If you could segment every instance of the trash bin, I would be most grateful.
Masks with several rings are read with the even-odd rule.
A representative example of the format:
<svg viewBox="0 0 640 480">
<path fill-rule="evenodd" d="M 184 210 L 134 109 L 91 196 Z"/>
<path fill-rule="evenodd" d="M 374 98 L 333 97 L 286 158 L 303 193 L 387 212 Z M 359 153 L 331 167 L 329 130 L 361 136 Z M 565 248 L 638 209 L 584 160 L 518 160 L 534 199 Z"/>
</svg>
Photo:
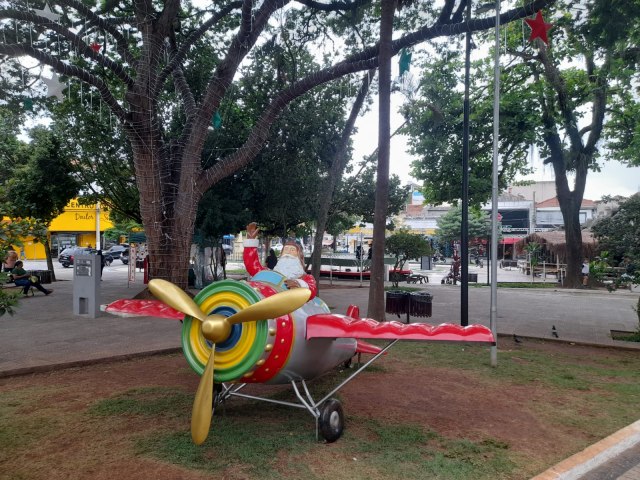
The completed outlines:
<svg viewBox="0 0 640 480">
<path fill-rule="evenodd" d="M 28 271 L 29 275 L 34 275 L 40 278 L 40 283 L 44 284 L 48 284 L 52 283 L 52 272 L 49 270 L 30 270 L 32 271 Z"/>
<path fill-rule="evenodd" d="M 417 292 L 411 293 L 403 291 L 391 290 L 386 293 L 386 304 L 385 313 L 395 314 L 399 317 L 405 313 L 407 317 L 406 323 L 410 323 L 410 316 L 421 317 L 432 317 L 432 303 L 433 295 L 425 292 Z"/>
<path fill-rule="evenodd" d="M 468 273 L 468 282 L 473 282 L 477 283 L 478 281 L 478 274 L 476 273 Z"/>
<path fill-rule="evenodd" d="M 415 292 L 410 294 L 410 315 L 416 317 L 432 317 L 432 302 L 433 296 L 428 293 L 419 292 Z"/>
<path fill-rule="evenodd" d="M 409 295 L 407 292 L 398 290 L 391 290 L 386 292 L 386 303 L 385 312 L 398 315 L 399 317 L 404 314 L 408 313 L 408 305 Z"/>
</svg>

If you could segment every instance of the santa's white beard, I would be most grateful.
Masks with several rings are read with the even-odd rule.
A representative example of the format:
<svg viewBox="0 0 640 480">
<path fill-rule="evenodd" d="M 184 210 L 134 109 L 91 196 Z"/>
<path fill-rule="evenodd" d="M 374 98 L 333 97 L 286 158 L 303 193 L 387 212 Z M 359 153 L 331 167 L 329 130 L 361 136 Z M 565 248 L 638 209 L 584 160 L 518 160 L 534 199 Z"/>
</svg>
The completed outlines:
<svg viewBox="0 0 640 480">
<path fill-rule="evenodd" d="M 278 260 L 276 265 L 273 270 L 283 275 L 287 279 L 297 279 L 305 274 L 304 268 L 299 258 L 295 256 L 285 254 L 281 256 Z"/>
</svg>

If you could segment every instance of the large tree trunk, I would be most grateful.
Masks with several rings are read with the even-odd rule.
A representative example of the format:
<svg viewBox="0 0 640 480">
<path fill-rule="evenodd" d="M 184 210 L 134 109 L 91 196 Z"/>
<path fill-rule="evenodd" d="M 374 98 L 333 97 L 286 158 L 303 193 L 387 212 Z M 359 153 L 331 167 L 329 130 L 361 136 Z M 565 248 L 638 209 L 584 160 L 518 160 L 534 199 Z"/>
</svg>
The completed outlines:
<svg viewBox="0 0 640 480">
<path fill-rule="evenodd" d="M 368 306 L 368 317 L 374 319 L 385 320 L 384 276 L 384 249 L 386 225 L 386 214 L 388 207 L 389 165 L 390 147 L 390 105 L 392 41 L 394 12 L 395 12 L 396 0 L 382 0 L 379 51 L 379 139 L 377 180 L 375 204 L 371 270 L 371 276 Z"/>
<path fill-rule="evenodd" d="M 576 171 L 576 177 L 573 191 L 570 191 L 563 158 L 562 161 L 553 161 L 558 202 L 562 213 L 565 232 L 567 271 L 565 281 L 565 286 L 573 289 L 582 285 L 581 274 L 581 268 L 583 257 L 582 235 L 579 215 L 586 182 L 587 170 L 585 165 L 587 161 L 583 159 Z"/>
<path fill-rule="evenodd" d="M 151 175 L 137 175 L 136 179 L 140 194 L 140 210 L 147 238 L 149 259 L 149 277 L 168 279 L 182 288 L 187 288 L 189 256 L 198 204 L 202 195 L 197 191 L 189 191 L 182 187 L 175 168 L 171 171 L 167 167 L 178 160 L 161 148 L 136 148 L 140 146 L 134 143 L 134 160 L 137 172 L 158 172 Z M 181 176 L 193 176 L 187 165 L 199 165 L 199 153 L 189 155 L 198 158 L 198 163 L 183 161 L 183 168 L 177 170 Z M 147 136 L 147 145 L 154 145 L 150 139 Z"/>
<path fill-rule="evenodd" d="M 611 58 L 607 56 L 601 68 L 597 71 L 594 61 L 589 52 L 585 52 L 585 60 L 593 87 L 591 92 L 592 98 L 591 123 L 588 129 L 588 138 L 584 142 L 583 134 L 578 128 L 577 114 L 573 108 L 565 81 L 555 63 L 549 50 L 539 41 L 540 60 L 544 68 L 544 77 L 553 90 L 555 98 L 551 98 L 549 94 L 541 96 L 542 118 L 544 128 L 544 140 L 551 154 L 548 161 L 553 164 L 557 196 L 562 215 L 565 230 L 567 274 L 565 281 L 565 287 L 574 288 L 581 286 L 581 266 L 583 258 L 582 236 L 579 214 L 583 199 L 588 171 L 597 150 L 596 146 L 601 137 L 607 100 L 606 76 L 609 70 Z M 562 125 L 568 139 L 568 146 L 564 145 L 558 130 L 558 124 Z M 567 172 L 576 172 L 573 191 L 569 187 Z"/>
<path fill-rule="evenodd" d="M 43 245 L 45 250 L 45 254 L 46 258 L 47 268 L 51 273 L 51 281 L 54 282 L 56 281 L 55 272 L 53 264 L 50 245 L 49 241 L 50 237 L 50 234 L 47 234 L 45 240 L 44 238 Z"/>
<path fill-rule="evenodd" d="M 311 257 L 312 268 L 311 272 L 315 279 L 319 292 L 320 286 L 321 252 L 323 236 L 328 220 L 328 215 L 336 185 L 341 178 L 347 163 L 347 151 L 354 126 L 369 89 L 369 85 L 373 78 L 376 70 L 370 70 L 364 77 L 361 86 L 342 134 L 340 145 L 332 163 L 326 183 L 320 194 L 318 216 L 316 223 L 316 234 L 314 238 L 314 245 Z M 334 251 L 335 249 L 335 236 L 334 238 Z"/>
</svg>

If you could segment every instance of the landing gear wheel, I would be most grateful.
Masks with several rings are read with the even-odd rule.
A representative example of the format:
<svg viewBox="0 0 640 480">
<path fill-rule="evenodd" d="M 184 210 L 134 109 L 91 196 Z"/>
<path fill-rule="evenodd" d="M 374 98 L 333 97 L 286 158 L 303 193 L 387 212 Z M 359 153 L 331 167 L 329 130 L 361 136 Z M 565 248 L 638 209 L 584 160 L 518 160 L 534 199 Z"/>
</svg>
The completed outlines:
<svg viewBox="0 0 640 480">
<path fill-rule="evenodd" d="M 218 411 L 218 407 L 220 406 L 224 407 L 224 399 L 222 394 L 223 390 L 222 384 L 218 383 L 214 383 L 213 392 L 213 408 L 214 416 Z"/>
<path fill-rule="evenodd" d="M 332 398 L 323 403 L 320 413 L 319 422 L 319 429 L 321 436 L 325 439 L 327 443 L 332 443 L 341 437 L 344 427 L 344 419 L 343 410 L 340 402 L 336 398 Z"/>
</svg>

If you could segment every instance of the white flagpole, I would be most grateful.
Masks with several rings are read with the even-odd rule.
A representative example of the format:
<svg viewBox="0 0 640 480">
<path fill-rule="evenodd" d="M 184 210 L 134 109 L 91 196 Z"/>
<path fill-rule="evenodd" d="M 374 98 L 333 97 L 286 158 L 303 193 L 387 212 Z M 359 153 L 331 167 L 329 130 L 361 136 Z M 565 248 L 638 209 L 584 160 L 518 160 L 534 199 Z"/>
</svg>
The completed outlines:
<svg viewBox="0 0 640 480">
<path fill-rule="evenodd" d="M 95 247 L 97 251 L 101 250 L 100 224 L 100 203 L 98 200 L 96 203 L 96 238 Z"/>
<path fill-rule="evenodd" d="M 496 7 L 494 69 L 494 94 L 493 129 L 492 194 L 492 224 L 491 247 L 491 288 L 490 311 L 490 328 L 497 343 L 497 270 L 498 238 L 498 176 L 499 154 L 499 114 L 500 92 L 500 0 L 496 0 Z M 491 366 L 497 366 L 497 344 L 491 347 Z"/>
</svg>

